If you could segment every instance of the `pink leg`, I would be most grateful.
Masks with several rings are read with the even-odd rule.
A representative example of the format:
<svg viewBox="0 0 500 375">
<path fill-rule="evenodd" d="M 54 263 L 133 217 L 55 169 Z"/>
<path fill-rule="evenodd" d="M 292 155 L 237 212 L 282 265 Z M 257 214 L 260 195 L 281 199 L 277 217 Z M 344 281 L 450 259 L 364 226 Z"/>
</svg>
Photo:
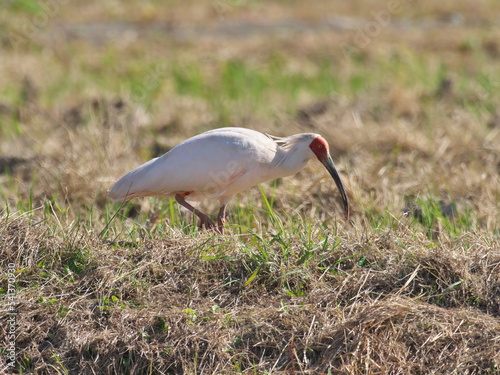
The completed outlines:
<svg viewBox="0 0 500 375">
<path fill-rule="evenodd" d="M 218 226 L 216 226 L 214 222 L 205 214 L 195 208 L 187 202 L 186 201 L 182 195 L 176 193 L 175 197 L 176 201 L 181 205 L 189 210 L 199 217 L 200 221 L 200 227 L 205 227 L 205 229 L 209 230 L 213 230 L 218 233 L 221 234 L 221 232 Z"/>
</svg>

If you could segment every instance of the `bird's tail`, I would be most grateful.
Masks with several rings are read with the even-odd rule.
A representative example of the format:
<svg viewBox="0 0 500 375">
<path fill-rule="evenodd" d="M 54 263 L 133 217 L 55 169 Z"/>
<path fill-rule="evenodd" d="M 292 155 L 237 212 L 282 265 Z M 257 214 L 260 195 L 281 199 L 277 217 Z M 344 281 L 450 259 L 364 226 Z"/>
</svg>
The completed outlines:
<svg viewBox="0 0 500 375">
<path fill-rule="evenodd" d="M 139 196 L 147 196 L 151 195 L 151 187 L 150 189 L 151 179 L 149 177 L 151 166 L 156 159 L 153 159 L 121 177 L 108 191 L 108 198 L 114 201 L 126 201 Z"/>
<path fill-rule="evenodd" d="M 126 174 L 112 186 L 108 191 L 108 198 L 115 202 L 127 201 L 137 196 L 131 189 L 133 184 L 129 182 L 128 187 L 125 181 Z"/>
</svg>

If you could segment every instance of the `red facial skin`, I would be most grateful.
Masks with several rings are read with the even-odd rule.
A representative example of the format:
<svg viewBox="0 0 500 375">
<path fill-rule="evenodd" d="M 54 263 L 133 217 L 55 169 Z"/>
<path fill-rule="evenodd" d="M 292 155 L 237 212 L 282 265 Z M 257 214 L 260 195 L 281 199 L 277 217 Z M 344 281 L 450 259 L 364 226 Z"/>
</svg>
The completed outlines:
<svg viewBox="0 0 500 375">
<path fill-rule="evenodd" d="M 309 147 L 321 162 L 325 156 L 329 155 L 329 146 L 327 142 L 323 137 L 319 136 L 318 135 L 311 143 Z"/>
</svg>

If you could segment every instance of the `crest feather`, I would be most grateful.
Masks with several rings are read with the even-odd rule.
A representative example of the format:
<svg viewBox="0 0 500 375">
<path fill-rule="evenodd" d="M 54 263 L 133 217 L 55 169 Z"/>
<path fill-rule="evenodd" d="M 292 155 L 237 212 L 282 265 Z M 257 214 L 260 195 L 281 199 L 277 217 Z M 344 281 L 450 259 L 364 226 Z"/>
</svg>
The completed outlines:
<svg viewBox="0 0 500 375">
<path fill-rule="evenodd" d="M 265 135 L 275 142 L 280 146 L 285 149 L 289 149 L 289 148 L 294 146 L 294 145 L 302 140 L 309 138 L 313 138 L 310 136 L 315 136 L 314 134 L 310 133 L 305 133 L 297 134 L 285 137 L 281 137 L 275 136 L 265 133 Z"/>
</svg>

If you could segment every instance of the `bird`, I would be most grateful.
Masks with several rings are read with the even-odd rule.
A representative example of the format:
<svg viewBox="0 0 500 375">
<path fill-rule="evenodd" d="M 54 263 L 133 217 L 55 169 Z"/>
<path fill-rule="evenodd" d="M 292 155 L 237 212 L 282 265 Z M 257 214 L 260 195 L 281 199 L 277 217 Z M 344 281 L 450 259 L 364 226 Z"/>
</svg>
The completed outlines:
<svg viewBox="0 0 500 375">
<path fill-rule="evenodd" d="M 276 137 L 247 128 L 235 127 L 225 127 L 207 131 L 186 140 L 164 154 L 145 163 L 118 179 L 108 191 L 108 197 L 113 201 L 123 202 L 138 197 L 155 196 L 174 197 L 177 202 L 197 216 L 200 220 L 199 227 L 221 234 L 227 220 L 226 209 L 229 202 L 234 196 L 262 182 L 293 175 L 305 167 L 309 160 L 316 158 L 324 165 L 333 179 L 340 193 L 345 219 L 349 221 L 350 209 L 347 194 L 330 154 L 328 142 L 320 135 L 313 133 L 302 133 L 284 137 Z M 219 200 L 220 207 L 217 217 L 217 224 L 206 215 L 188 202 L 199 202 L 208 198 Z"/>
</svg>

